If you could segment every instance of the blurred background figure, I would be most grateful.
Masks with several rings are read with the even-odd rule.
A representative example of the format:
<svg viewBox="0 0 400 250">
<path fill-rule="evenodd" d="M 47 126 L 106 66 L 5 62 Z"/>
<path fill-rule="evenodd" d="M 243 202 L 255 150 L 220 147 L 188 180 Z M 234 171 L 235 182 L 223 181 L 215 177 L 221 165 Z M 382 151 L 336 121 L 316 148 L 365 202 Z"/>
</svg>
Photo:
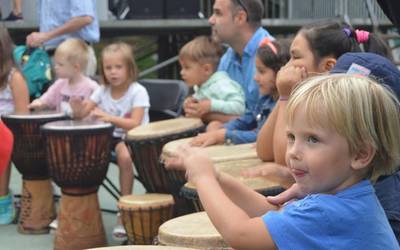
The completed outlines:
<svg viewBox="0 0 400 250">
<path fill-rule="evenodd" d="M 3 21 L 14 21 L 23 20 L 22 7 L 22 0 L 13 0 L 12 3 L 13 7 L 11 12 L 10 13 Z"/>
</svg>

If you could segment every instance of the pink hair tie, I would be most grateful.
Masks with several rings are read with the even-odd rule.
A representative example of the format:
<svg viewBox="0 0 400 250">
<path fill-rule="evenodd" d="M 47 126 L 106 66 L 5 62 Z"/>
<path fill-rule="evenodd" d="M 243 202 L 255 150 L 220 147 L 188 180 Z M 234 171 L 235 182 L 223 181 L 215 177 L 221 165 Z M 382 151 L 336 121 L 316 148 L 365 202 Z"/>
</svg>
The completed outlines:
<svg viewBox="0 0 400 250">
<path fill-rule="evenodd" d="M 369 40 L 369 34 L 371 34 L 367 31 L 361 30 L 356 29 L 355 32 L 356 37 L 356 41 L 361 44 L 361 43 L 365 43 L 366 42 Z"/>
<path fill-rule="evenodd" d="M 271 41 L 268 37 L 266 37 L 260 42 L 259 47 L 263 47 L 267 46 L 270 47 L 270 48 L 275 55 L 279 54 L 278 53 L 278 51 L 276 47 Z"/>
</svg>

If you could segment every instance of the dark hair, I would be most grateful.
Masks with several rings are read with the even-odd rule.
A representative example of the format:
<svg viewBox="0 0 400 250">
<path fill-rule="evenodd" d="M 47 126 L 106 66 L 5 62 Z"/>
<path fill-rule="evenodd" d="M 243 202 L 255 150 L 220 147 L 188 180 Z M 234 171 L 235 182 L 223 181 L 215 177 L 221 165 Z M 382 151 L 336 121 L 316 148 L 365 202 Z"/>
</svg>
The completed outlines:
<svg viewBox="0 0 400 250">
<path fill-rule="evenodd" d="M 7 83 L 8 78 L 10 70 L 16 65 L 14 59 L 13 54 L 14 44 L 9 34 L 7 29 L 4 25 L 0 25 L 0 64 L 1 62 L 0 69 L 0 89 L 4 87 Z"/>
<path fill-rule="evenodd" d="M 261 44 L 259 48 L 257 50 L 257 56 L 261 61 L 264 65 L 270 68 L 276 73 L 280 70 L 280 68 L 286 64 L 290 59 L 290 49 L 291 39 L 278 39 L 280 40 L 271 41 L 271 43 L 276 49 L 276 54 L 271 47 L 271 46 Z"/>
<path fill-rule="evenodd" d="M 326 21 L 310 24 L 302 27 L 298 33 L 304 35 L 315 58 L 315 64 L 319 63 L 320 59 L 327 56 L 332 56 L 336 58 L 347 52 L 361 52 L 362 50 L 356 36 L 356 31 L 347 24 L 343 22 L 331 21 Z M 377 36 L 370 33 L 368 41 L 364 45 L 365 52 L 373 52 L 387 57 L 389 53 L 386 45 L 383 41 L 378 39 Z"/>
<path fill-rule="evenodd" d="M 232 5 L 235 9 L 240 8 L 241 8 L 246 12 L 247 16 L 247 20 L 252 27 L 256 28 L 260 27 L 264 12 L 264 7 L 261 1 L 259 0 L 231 0 Z"/>
</svg>

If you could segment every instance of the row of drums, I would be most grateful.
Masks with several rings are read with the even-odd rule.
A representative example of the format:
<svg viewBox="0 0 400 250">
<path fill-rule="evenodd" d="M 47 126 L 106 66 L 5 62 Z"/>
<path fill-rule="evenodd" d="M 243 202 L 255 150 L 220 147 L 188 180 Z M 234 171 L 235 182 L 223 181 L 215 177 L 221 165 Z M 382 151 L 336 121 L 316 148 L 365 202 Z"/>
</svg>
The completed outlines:
<svg viewBox="0 0 400 250">
<path fill-rule="evenodd" d="M 106 246 L 106 240 L 97 197 L 97 189 L 106 176 L 111 154 L 111 146 L 113 125 L 92 120 L 76 121 L 67 120 L 63 114 L 39 112 L 26 115 L 6 115 L 1 118 L 14 133 L 15 141 L 12 159 L 23 179 L 21 211 L 17 230 L 22 233 L 45 233 L 55 214 L 51 183 L 52 179 L 61 189 L 62 193 L 58 217 L 59 223 L 55 238 L 55 249 L 82 249 Z M 133 129 L 127 133 L 125 140 L 132 154 L 139 179 L 143 184 L 148 194 L 124 196 L 120 198 L 118 204 L 130 244 L 151 244 L 158 243 L 162 245 L 205 249 L 214 246 L 222 250 L 226 245 L 213 226 L 204 212 L 194 187 L 186 182 L 183 171 L 167 171 L 160 160 L 161 155 L 168 156 L 174 154 L 182 144 L 188 143 L 191 138 L 203 130 L 204 126 L 199 119 L 185 118 L 178 118 L 153 123 Z M 240 178 L 240 170 L 260 164 L 254 146 L 249 144 L 241 145 L 221 145 L 204 148 L 215 164 L 217 170 L 227 173 L 238 178 L 245 184 L 266 195 L 278 194 L 281 190 L 278 183 L 259 178 L 246 179 Z"/>
</svg>

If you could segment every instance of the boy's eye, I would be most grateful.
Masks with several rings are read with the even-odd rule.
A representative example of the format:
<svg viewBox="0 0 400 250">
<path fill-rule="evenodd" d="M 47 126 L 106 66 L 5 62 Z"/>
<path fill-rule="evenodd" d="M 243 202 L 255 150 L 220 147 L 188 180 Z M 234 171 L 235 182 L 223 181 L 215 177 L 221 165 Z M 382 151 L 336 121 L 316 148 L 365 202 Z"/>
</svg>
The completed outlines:
<svg viewBox="0 0 400 250">
<path fill-rule="evenodd" d="M 317 143 L 319 141 L 318 138 L 317 138 L 314 136 L 309 136 L 307 139 L 308 142 L 313 143 Z"/>
<path fill-rule="evenodd" d="M 291 144 L 295 141 L 295 136 L 291 133 L 287 133 L 287 139 L 288 143 L 292 143 Z"/>
</svg>

